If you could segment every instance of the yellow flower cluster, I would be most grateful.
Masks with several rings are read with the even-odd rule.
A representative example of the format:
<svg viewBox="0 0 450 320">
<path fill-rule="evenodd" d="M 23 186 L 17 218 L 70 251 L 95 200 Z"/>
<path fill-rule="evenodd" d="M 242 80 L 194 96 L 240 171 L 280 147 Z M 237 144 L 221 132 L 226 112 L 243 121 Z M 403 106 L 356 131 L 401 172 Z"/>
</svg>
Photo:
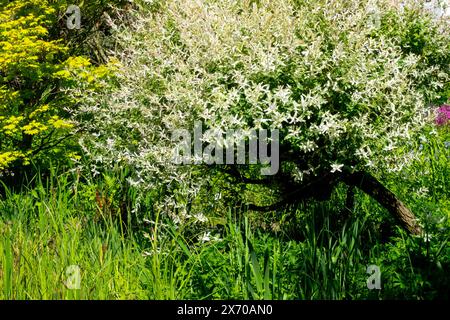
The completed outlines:
<svg viewBox="0 0 450 320">
<path fill-rule="evenodd" d="M 48 127 L 43 124 L 33 120 L 28 124 L 22 127 L 23 132 L 28 135 L 36 135 L 48 129 Z"/>
<path fill-rule="evenodd" d="M 50 120 L 49 119 L 48 124 L 52 125 L 55 129 L 69 129 L 73 128 L 73 126 L 69 121 L 65 120 L 62 119 L 57 116 L 52 116 Z"/>
<path fill-rule="evenodd" d="M 15 133 L 19 130 L 18 125 L 19 127 L 19 123 L 25 118 L 22 116 L 17 116 L 19 117 L 13 116 L 12 116 L 7 119 L 4 120 L 4 126 L 0 129 L 7 135 L 11 135 Z M 0 121 L 1 121 L 6 117 L 0 117 Z"/>
<path fill-rule="evenodd" d="M 21 152 L 15 151 L 9 151 L 5 152 L 0 152 L 0 171 L 6 169 L 10 164 L 18 159 L 23 158 L 23 154 Z"/>
<path fill-rule="evenodd" d="M 74 102 L 77 98 L 63 94 L 65 89 L 75 86 L 81 88 L 80 92 L 87 90 L 98 90 L 103 82 L 98 80 L 104 79 L 113 73 L 115 63 L 100 67 L 92 65 L 88 58 L 80 56 L 68 56 L 69 49 L 62 39 L 54 39 L 48 31 L 56 21 L 59 9 L 64 1 L 55 3 L 49 0 L 11 0 L 0 7 L 0 75 L 0 153 L 0 171 L 17 160 L 27 164 L 30 156 L 36 148 L 44 144 L 51 145 L 69 132 L 74 126 L 70 121 L 62 118 L 62 108 Z M 57 150 L 64 152 L 64 148 L 58 145 L 43 157 Z"/>
<path fill-rule="evenodd" d="M 39 114 L 41 114 L 47 112 L 49 110 L 49 106 L 50 105 L 46 104 L 44 105 L 40 107 L 39 107 L 32 112 L 29 116 L 30 120 L 31 119 L 38 115 Z"/>
</svg>

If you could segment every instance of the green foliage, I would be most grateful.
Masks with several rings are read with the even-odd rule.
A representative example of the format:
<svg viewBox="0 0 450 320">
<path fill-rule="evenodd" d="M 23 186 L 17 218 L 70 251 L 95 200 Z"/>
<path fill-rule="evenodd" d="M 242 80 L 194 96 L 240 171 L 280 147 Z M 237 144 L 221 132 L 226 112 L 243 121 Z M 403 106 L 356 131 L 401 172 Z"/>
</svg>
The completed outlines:
<svg viewBox="0 0 450 320">
<path fill-rule="evenodd" d="M 17 193 L 8 190 L 0 199 L 0 297 L 10 299 L 310 299 L 425 299 L 446 298 L 450 279 L 448 273 L 450 266 L 449 222 L 443 218 L 444 203 L 432 208 L 426 221 L 427 238 L 411 238 L 401 230 L 394 229 L 386 237 L 382 222 L 389 218 L 385 212 L 367 196 L 359 194 L 351 218 L 340 223 L 342 190 L 338 189 L 331 201 L 311 203 L 294 211 L 294 221 L 282 216 L 292 216 L 292 212 L 281 212 L 279 229 L 261 228 L 257 217 L 248 216 L 240 210 L 229 211 L 226 220 L 213 225 L 208 221 L 202 229 L 196 220 L 180 226 L 152 211 L 152 197 L 142 202 L 147 204 L 136 209 L 143 220 L 141 225 L 123 221 L 117 213 L 115 201 L 121 193 L 116 184 L 124 180 L 126 173 L 112 172 L 102 177 L 86 177 L 75 171 L 63 174 L 54 172 L 50 178 L 43 182 L 37 177 L 33 187 Z M 368 290 L 366 269 L 369 264 L 378 264 L 382 273 L 382 290 Z M 71 265 L 78 265 L 81 270 L 81 290 L 71 290 L 64 285 L 67 279 L 66 270 Z M 111 201 L 97 201 L 97 191 Z M 127 192 L 133 201 L 133 189 Z M 203 236 L 206 229 L 210 233 L 208 237 Z"/>
<path fill-rule="evenodd" d="M 31 161 L 44 164 L 28 182 L 15 189 L 0 181 L 0 299 L 448 299 L 450 282 L 450 126 L 434 126 L 413 111 L 426 109 L 412 103 L 448 100 L 449 30 L 412 6 L 404 12 L 388 8 L 382 13 L 379 27 L 367 27 L 365 1 L 286 0 L 274 5 L 268 1 L 251 1 L 252 6 L 232 0 L 206 2 L 211 10 L 202 11 L 202 4 L 185 1 L 135 1 L 141 19 L 121 29 L 104 17 L 111 15 L 123 22 L 136 13 L 121 1 L 94 0 L 80 3 L 84 20 L 82 31 L 61 30 L 68 1 L 0 1 L 0 178 Z M 347 188 L 339 184 L 326 202 L 313 200 L 263 215 L 247 211 L 240 199 L 266 204 L 279 197 L 279 192 L 259 185 L 246 189 L 217 167 L 176 168 L 167 163 L 171 150 L 169 129 L 191 124 L 196 117 L 203 117 L 209 128 L 221 124 L 277 125 L 290 137 L 285 140 L 321 173 L 329 171 L 329 160 L 353 161 L 358 154 L 356 166 L 380 161 L 380 170 L 382 181 L 418 215 L 425 233 L 413 238 L 397 227 L 392 217 L 368 196 L 356 191 L 354 205 L 346 208 Z M 104 53 L 116 45 L 125 63 L 117 79 L 109 77 L 118 65 L 95 65 L 110 60 Z M 368 264 L 380 266 L 382 290 L 369 290 L 366 285 Z M 85 148 L 84 168 L 57 167 L 66 158 L 79 158 L 71 152 L 71 146 Z M 68 287 L 66 270 L 75 264 L 81 271 L 81 288 L 75 290 Z M 74 130 L 86 129 L 78 146 L 70 137 Z M 330 18 L 348 10 L 355 15 L 349 18 Z M 67 117 L 76 110 L 79 127 Z M 383 144 L 391 139 L 395 148 L 386 151 Z M 318 150 L 308 150 L 308 142 L 317 143 Z M 394 161 L 406 154 L 409 164 Z M 257 170 L 252 167 L 245 173 L 252 178 Z M 107 4 L 124 5 L 123 12 Z M 276 108 L 267 112 L 267 105 L 273 102 Z M 311 170 L 300 165 L 294 170 Z M 202 30 L 207 21 L 211 30 Z M 408 129 L 416 123 L 421 129 Z M 407 143 L 399 143 L 405 134 Z"/>
<path fill-rule="evenodd" d="M 421 67 L 424 68 L 434 65 L 439 67 L 435 71 L 437 76 L 441 70 L 448 73 L 450 62 L 450 57 L 448 53 L 450 50 L 450 45 L 447 33 L 449 29 L 448 24 L 436 25 L 434 19 L 431 15 L 422 19 L 417 19 L 417 15 L 424 15 L 417 7 L 407 8 L 406 13 L 402 20 L 397 12 L 391 11 L 387 14 L 382 16 L 380 23 L 380 28 L 374 35 L 374 37 L 381 37 L 386 36 L 394 40 L 400 47 L 406 56 L 410 54 L 416 55 L 421 57 Z M 436 103 L 446 103 L 450 97 L 450 86 L 448 80 L 443 85 L 440 93 L 437 97 Z M 425 87 L 431 85 L 428 79 L 424 79 L 422 85 Z"/>
<path fill-rule="evenodd" d="M 69 48 L 72 55 L 89 56 L 90 60 L 96 65 L 109 63 L 108 51 L 115 47 L 115 43 L 111 38 L 116 26 L 116 22 L 122 23 L 129 18 L 127 13 L 132 6 L 132 2 L 125 0 L 93 0 L 76 2 L 68 0 L 49 0 L 50 4 L 57 9 L 58 15 L 58 21 L 52 27 L 50 31 L 53 37 L 62 38 Z M 81 18 L 81 29 L 69 30 L 66 26 L 66 22 L 69 15 L 64 13 L 70 5 L 76 5 L 80 8 Z"/>
</svg>

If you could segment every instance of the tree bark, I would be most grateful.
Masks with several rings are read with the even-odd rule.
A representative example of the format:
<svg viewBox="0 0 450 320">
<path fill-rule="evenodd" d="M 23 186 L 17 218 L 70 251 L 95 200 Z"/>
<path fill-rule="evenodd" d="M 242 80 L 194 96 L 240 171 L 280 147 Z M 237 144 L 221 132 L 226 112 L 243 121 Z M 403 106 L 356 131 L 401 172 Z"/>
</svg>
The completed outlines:
<svg viewBox="0 0 450 320">
<path fill-rule="evenodd" d="M 389 190 L 385 187 L 373 176 L 365 172 L 354 172 L 356 173 L 351 173 L 344 176 L 344 182 L 350 186 L 354 186 L 357 187 L 380 203 L 384 207 L 393 215 L 403 228 L 415 235 L 422 235 L 422 229 L 418 223 L 417 219 L 413 213 Z"/>
</svg>

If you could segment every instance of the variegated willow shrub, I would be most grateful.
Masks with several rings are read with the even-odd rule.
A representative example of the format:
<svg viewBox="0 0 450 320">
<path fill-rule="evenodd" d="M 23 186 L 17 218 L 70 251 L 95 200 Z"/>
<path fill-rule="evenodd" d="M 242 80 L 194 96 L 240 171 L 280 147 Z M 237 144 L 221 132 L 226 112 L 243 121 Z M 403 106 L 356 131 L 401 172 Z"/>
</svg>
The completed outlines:
<svg viewBox="0 0 450 320">
<path fill-rule="evenodd" d="M 80 141 L 84 151 L 93 159 L 88 168 L 96 173 L 108 167 L 127 166 L 134 170 L 127 182 L 143 190 L 163 190 L 165 211 L 178 220 L 201 213 L 202 207 L 193 205 L 199 198 L 204 205 L 221 199 L 220 190 L 213 186 L 222 173 L 221 166 L 193 165 L 177 165 L 172 162 L 175 144 L 171 133 L 178 128 L 193 131 L 195 121 L 201 121 L 204 127 L 223 134 L 229 129 L 240 129 L 243 136 L 251 129 L 280 129 L 281 172 L 300 182 L 332 172 L 337 174 L 344 168 L 369 171 L 375 174 L 398 171 L 407 166 L 417 155 L 414 144 L 423 127 L 432 117 L 431 106 L 448 100 L 450 49 L 449 21 L 435 19 L 412 0 L 401 8 L 390 5 L 390 1 L 332 0 L 281 0 L 277 1 L 213 0 L 204 1 L 166 0 L 143 5 L 131 27 L 114 26 L 114 34 L 121 46 L 113 55 L 123 63 L 118 76 L 118 83 L 99 93 L 86 93 L 83 103 L 73 117 L 85 117 L 90 121 L 78 121 L 86 133 Z M 240 166 L 241 174 L 246 177 L 253 176 L 252 166 Z M 217 136 L 204 136 L 204 143 L 213 142 Z"/>
<path fill-rule="evenodd" d="M 108 66 L 93 66 L 87 57 L 72 55 L 68 43 L 56 35 L 63 34 L 57 22 L 66 8 L 63 1 L 30 0 L 12 1 L 0 0 L 1 5 L 0 10 L 0 174 L 4 175 L 20 171 L 32 161 L 48 166 L 50 160 L 57 161 L 77 157 L 74 152 L 76 146 L 74 142 L 68 143 L 74 124 L 68 120 L 68 111 L 76 102 L 73 98 L 65 94 L 64 89 L 77 86 L 93 89 L 100 88 L 96 80 L 105 78 L 109 72 Z"/>
</svg>

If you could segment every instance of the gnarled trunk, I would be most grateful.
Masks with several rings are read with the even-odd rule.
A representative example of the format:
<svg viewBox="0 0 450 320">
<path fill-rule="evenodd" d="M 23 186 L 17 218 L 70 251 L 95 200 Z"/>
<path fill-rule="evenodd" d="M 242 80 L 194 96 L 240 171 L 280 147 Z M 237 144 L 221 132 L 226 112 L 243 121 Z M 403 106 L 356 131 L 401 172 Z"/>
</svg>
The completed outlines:
<svg viewBox="0 0 450 320">
<path fill-rule="evenodd" d="M 418 223 L 414 214 L 389 190 L 384 186 L 374 177 L 368 173 L 364 172 L 356 172 L 344 176 L 344 182 L 349 185 L 357 187 L 372 197 L 390 212 L 397 220 L 401 226 L 414 235 L 418 235 L 422 234 L 422 229 Z"/>
</svg>

